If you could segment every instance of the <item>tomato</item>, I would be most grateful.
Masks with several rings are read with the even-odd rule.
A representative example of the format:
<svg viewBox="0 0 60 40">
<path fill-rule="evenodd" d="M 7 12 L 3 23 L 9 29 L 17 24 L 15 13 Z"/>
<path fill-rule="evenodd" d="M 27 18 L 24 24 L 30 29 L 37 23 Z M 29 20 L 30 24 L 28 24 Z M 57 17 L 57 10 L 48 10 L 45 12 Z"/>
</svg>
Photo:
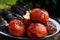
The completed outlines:
<svg viewBox="0 0 60 40">
<path fill-rule="evenodd" d="M 47 35 L 47 31 L 44 25 L 43 25 L 39 23 L 32 23 L 32 25 L 31 23 L 27 29 L 27 33 L 30 38 L 41 38 L 46 36 Z"/>
<path fill-rule="evenodd" d="M 20 20 L 11 20 L 9 23 L 8 30 L 10 31 L 8 32 L 12 34 L 10 35 L 17 36 L 23 36 L 25 32 L 25 28 L 23 24 Z"/>
<path fill-rule="evenodd" d="M 46 28 L 48 32 L 49 35 L 54 34 L 56 32 L 56 28 L 54 24 L 50 22 L 48 22 L 46 26 Z"/>
<path fill-rule="evenodd" d="M 27 28 L 31 23 L 30 19 L 25 19 L 24 21 L 23 19 L 23 22 Z"/>
<path fill-rule="evenodd" d="M 37 22 L 45 24 L 47 24 L 47 23 L 49 20 L 49 15 L 47 11 L 43 10 L 40 9 L 40 8 L 36 8 L 32 10 L 30 14 L 30 18 L 32 22 Z"/>
</svg>

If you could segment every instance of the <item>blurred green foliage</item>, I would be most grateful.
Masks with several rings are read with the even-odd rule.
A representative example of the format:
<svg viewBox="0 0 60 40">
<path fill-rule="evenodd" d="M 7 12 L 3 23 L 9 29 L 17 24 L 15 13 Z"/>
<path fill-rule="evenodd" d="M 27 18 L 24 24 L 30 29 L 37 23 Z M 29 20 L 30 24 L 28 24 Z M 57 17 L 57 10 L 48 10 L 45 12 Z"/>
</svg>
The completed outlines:
<svg viewBox="0 0 60 40">
<path fill-rule="evenodd" d="M 0 9 L 7 9 L 11 7 L 9 6 L 15 4 L 17 0 L 0 0 Z"/>
<path fill-rule="evenodd" d="M 18 4 L 20 4 L 26 6 L 35 7 L 39 7 L 45 9 L 46 9 L 46 6 L 51 5 L 53 6 L 51 7 L 55 7 L 57 3 L 57 0 L 33 0 L 35 1 L 31 0 L 0 0 L 0 9 L 5 9 L 10 8 L 10 5 L 13 5 L 17 3 Z"/>
</svg>

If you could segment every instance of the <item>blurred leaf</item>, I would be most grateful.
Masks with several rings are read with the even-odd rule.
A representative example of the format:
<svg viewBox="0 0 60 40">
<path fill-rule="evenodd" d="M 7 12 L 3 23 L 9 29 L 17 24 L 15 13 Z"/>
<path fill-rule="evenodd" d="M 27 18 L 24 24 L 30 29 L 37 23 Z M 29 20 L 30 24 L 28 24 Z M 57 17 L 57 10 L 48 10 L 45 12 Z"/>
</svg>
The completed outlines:
<svg viewBox="0 0 60 40">
<path fill-rule="evenodd" d="M 0 0 L 0 9 L 6 9 L 10 7 L 9 5 L 11 5 L 15 4 L 17 0 Z"/>
<path fill-rule="evenodd" d="M 7 5 L 0 5 L 0 9 L 3 9 L 10 6 Z"/>
<path fill-rule="evenodd" d="M 28 3 L 31 5 L 29 6 L 33 6 L 32 2 Z"/>
<path fill-rule="evenodd" d="M 6 3 L 11 5 L 15 4 L 17 0 L 7 0 L 7 2 Z"/>
</svg>

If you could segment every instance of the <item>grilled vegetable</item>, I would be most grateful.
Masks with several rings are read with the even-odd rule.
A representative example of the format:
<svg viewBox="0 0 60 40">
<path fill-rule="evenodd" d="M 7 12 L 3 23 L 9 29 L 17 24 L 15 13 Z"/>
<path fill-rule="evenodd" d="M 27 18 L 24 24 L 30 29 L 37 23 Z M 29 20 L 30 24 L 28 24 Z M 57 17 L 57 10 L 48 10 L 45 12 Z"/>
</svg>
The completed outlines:
<svg viewBox="0 0 60 40">
<path fill-rule="evenodd" d="M 39 23 L 32 23 L 32 25 L 31 23 L 27 29 L 27 33 L 30 38 L 41 38 L 46 36 L 47 35 L 47 31 L 44 25 Z"/>
<path fill-rule="evenodd" d="M 11 11 L 16 13 L 22 16 L 25 14 L 27 9 L 25 7 L 21 7 L 17 5 L 13 5 L 11 8 Z"/>
<path fill-rule="evenodd" d="M 17 18 L 15 19 L 22 20 L 23 22 L 24 19 L 21 15 L 13 13 L 13 15 Z"/>
<path fill-rule="evenodd" d="M 4 18 L 5 19 L 9 22 L 11 20 L 15 18 L 12 14 L 11 12 L 3 10 L 2 15 Z"/>
<path fill-rule="evenodd" d="M 0 30 L 2 30 L 3 31 L 8 25 L 7 21 L 2 17 L 0 15 Z"/>
</svg>

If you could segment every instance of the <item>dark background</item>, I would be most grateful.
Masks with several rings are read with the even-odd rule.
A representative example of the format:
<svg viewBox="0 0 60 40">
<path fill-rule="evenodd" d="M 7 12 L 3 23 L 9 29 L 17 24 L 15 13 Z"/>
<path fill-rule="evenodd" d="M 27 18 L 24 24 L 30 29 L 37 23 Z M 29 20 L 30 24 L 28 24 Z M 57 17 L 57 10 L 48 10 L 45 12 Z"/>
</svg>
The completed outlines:
<svg viewBox="0 0 60 40">
<path fill-rule="evenodd" d="M 16 3 L 19 5 L 23 5 L 28 6 L 32 8 L 37 8 L 38 7 L 44 9 L 49 12 L 50 16 L 59 17 L 60 17 L 60 0 L 18 0 Z"/>
</svg>

